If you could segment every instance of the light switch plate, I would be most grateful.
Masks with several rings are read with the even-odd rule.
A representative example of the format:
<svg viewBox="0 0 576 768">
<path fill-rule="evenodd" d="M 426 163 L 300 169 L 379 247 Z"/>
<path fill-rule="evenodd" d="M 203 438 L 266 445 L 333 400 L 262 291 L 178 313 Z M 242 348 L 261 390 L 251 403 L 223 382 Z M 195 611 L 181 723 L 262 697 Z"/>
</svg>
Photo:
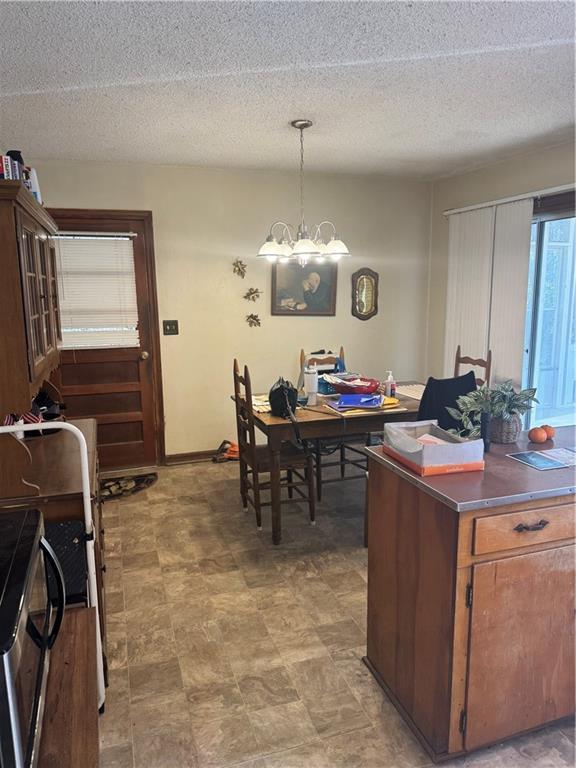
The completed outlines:
<svg viewBox="0 0 576 768">
<path fill-rule="evenodd" d="M 179 333 L 178 320 L 163 320 L 163 335 L 178 335 Z"/>
</svg>

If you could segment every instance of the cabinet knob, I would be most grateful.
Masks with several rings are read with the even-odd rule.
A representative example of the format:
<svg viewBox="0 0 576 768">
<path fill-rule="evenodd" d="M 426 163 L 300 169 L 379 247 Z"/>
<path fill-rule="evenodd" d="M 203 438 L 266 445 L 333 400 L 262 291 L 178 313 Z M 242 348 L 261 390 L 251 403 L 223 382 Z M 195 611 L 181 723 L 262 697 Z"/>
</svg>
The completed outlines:
<svg viewBox="0 0 576 768">
<path fill-rule="evenodd" d="M 142 351 L 140 354 L 140 359 L 143 360 L 147 360 L 149 357 L 149 352 L 147 351 Z"/>
</svg>

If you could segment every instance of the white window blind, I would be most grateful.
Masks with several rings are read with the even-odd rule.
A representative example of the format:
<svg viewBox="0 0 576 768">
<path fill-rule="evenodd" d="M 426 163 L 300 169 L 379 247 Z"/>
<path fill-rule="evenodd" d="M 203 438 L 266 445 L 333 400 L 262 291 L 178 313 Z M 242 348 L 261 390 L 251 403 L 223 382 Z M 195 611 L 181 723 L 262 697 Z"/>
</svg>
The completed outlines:
<svg viewBox="0 0 576 768">
<path fill-rule="evenodd" d="M 463 355 L 475 358 L 485 358 L 488 346 L 488 340 L 494 228 L 494 206 L 452 215 L 449 222 L 449 260 L 446 317 L 444 374 L 447 378 L 453 376 L 456 350 L 459 344 Z M 480 369 L 476 375 L 482 376 Z"/>
<path fill-rule="evenodd" d="M 492 381 L 496 383 L 510 378 L 516 387 L 521 387 L 524 353 L 524 334 L 525 328 L 531 228 L 533 213 L 533 199 L 528 199 L 497 206 L 494 239 L 492 294 L 490 317 L 489 346 L 492 352 Z"/>
<path fill-rule="evenodd" d="M 523 357 L 526 298 L 533 200 L 527 199 L 450 214 L 449 223 L 449 265 L 446 318 L 444 371 L 446 376 L 453 376 L 456 347 L 460 344 L 462 354 L 475 358 L 486 358 L 488 350 L 492 351 L 491 381 L 495 383 L 507 379 L 512 379 L 516 386 L 520 386 Z M 482 378 L 483 370 L 479 369 L 475 372 Z"/>
<path fill-rule="evenodd" d="M 130 347 L 139 347 L 138 317 L 134 265 L 133 241 L 131 236 L 63 233 L 56 239 L 59 257 L 59 293 L 63 349 Z"/>
</svg>

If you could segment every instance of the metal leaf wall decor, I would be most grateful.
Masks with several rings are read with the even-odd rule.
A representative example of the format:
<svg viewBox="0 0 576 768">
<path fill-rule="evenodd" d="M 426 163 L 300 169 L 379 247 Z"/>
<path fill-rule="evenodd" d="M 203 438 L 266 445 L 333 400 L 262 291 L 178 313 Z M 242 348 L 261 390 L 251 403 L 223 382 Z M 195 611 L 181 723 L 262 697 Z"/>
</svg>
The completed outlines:
<svg viewBox="0 0 576 768">
<path fill-rule="evenodd" d="M 246 274 L 247 266 L 242 260 L 238 259 L 233 262 L 233 272 L 244 280 Z"/>
<path fill-rule="evenodd" d="M 248 314 L 246 317 L 246 321 L 250 327 L 260 327 L 261 325 L 261 321 L 258 315 L 256 314 Z"/>
<path fill-rule="evenodd" d="M 250 287 L 244 295 L 244 299 L 254 302 L 259 299 L 262 293 L 259 289 Z"/>
</svg>

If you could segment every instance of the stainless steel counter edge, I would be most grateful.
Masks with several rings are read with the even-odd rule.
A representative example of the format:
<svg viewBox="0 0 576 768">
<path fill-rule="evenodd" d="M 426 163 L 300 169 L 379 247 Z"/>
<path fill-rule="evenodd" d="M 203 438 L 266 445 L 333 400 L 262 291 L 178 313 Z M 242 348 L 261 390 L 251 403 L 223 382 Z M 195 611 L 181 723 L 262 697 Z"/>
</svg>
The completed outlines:
<svg viewBox="0 0 576 768">
<path fill-rule="evenodd" d="M 518 503 L 526 501 L 564 496 L 576 494 L 576 486 L 570 486 L 531 493 L 514 494 L 487 499 L 460 503 L 449 496 L 429 486 L 424 478 L 416 474 L 389 458 L 377 452 L 377 448 L 366 447 L 365 451 L 369 456 L 385 466 L 393 472 L 400 476 L 457 512 L 461 512 Z M 448 474 L 441 477 L 448 477 Z"/>
</svg>

